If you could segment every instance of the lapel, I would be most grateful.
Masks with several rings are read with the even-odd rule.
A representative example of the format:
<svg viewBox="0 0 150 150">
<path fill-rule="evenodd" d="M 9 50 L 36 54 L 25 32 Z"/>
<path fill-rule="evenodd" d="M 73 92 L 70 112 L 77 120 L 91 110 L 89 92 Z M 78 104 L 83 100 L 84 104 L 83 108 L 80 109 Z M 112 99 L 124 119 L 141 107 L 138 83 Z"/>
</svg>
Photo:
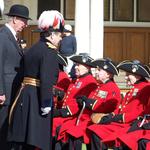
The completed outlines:
<svg viewBox="0 0 150 150">
<path fill-rule="evenodd" d="M 8 36 L 9 40 L 11 40 L 16 48 L 16 49 L 19 54 L 19 55 L 23 56 L 23 52 L 19 46 L 15 38 L 9 29 L 8 29 L 5 25 L 4 30 Z"/>
</svg>

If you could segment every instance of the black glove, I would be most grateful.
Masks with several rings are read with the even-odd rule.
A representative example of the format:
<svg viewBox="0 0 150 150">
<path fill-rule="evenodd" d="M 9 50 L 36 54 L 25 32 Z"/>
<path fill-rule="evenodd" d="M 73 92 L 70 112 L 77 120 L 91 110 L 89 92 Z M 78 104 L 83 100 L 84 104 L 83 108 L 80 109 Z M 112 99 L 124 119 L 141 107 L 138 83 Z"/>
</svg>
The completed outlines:
<svg viewBox="0 0 150 150">
<path fill-rule="evenodd" d="M 122 114 L 117 114 L 119 115 L 115 115 L 112 119 L 113 122 L 116 122 L 123 121 Z"/>
<path fill-rule="evenodd" d="M 86 101 L 87 97 L 85 96 L 77 96 L 76 98 L 76 102 L 80 105 L 78 106 L 82 106 L 83 105 L 83 101 Z"/>
<path fill-rule="evenodd" d="M 58 109 L 54 109 L 53 112 L 53 117 L 60 117 L 61 115 L 60 111 Z"/>
<path fill-rule="evenodd" d="M 53 88 L 53 95 L 56 96 L 58 101 L 60 101 L 64 98 L 65 92 L 59 89 L 55 88 Z"/>
<path fill-rule="evenodd" d="M 87 98 L 85 102 L 85 107 L 88 109 L 92 110 L 94 104 L 96 100 L 94 99 Z"/>
<path fill-rule="evenodd" d="M 142 129 L 149 130 L 150 130 L 150 122 L 146 123 L 142 126 Z"/>
<path fill-rule="evenodd" d="M 71 116 L 71 115 L 68 108 L 61 108 L 63 109 L 59 109 L 59 111 L 61 115 L 61 117 L 65 118 Z"/>
<path fill-rule="evenodd" d="M 71 116 L 71 115 L 68 109 L 67 108 L 64 108 L 60 109 L 54 109 L 53 112 L 53 117 L 61 117 L 65 118 Z"/>
<path fill-rule="evenodd" d="M 128 129 L 127 133 L 138 130 L 142 129 L 138 126 L 141 121 L 142 120 L 137 119 L 131 123 L 130 126 L 132 126 Z"/>
<path fill-rule="evenodd" d="M 59 101 L 63 100 L 65 93 L 65 92 L 60 90 L 58 93 L 57 100 Z"/>
<path fill-rule="evenodd" d="M 102 118 L 99 124 L 108 124 L 112 122 L 113 115 L 111 114 L 108 115 L 103 117 Z"/>
</svg>

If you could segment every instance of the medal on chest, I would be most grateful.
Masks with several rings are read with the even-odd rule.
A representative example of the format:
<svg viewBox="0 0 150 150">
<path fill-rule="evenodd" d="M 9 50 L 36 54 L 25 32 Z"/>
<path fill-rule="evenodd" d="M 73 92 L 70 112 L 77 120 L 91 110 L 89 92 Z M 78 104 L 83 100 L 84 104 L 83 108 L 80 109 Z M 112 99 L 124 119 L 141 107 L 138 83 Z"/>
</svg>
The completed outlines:
<svg viewBox="0 0 150 150">
<path fill-rule="evenodd" d="M 102 98 L 106 98 L 108 94 L 108 92 L 106 91 L 99 90 L 97 94 L 98 97 Z"/>
<path fill-rule="evenodd" d="M 77 82 L 75 86 L 78 90 L 81 86 L 83 84 L 81 83 L 83 82 Z"/>
<path fill-rule="evenodd" d="M 139 91 L 139 89 L 135 88 L 133 91 L 132 96 L 136 96 Z"/>
</svg>

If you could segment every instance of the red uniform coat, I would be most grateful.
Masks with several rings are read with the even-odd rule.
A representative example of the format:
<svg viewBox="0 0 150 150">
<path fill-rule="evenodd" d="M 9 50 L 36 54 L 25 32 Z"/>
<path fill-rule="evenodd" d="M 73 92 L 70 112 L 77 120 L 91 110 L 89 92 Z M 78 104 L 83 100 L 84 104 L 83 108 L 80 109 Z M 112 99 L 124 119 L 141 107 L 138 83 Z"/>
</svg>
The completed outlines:
<svg viewBox="0 0 150 150">
<path fill-rule="evenodd" d="M 71 82 L 69 86 L 66 94 L 63 100 L 63 104 L 62 108 L 66 108 L 70 111 L 66 114 L 69 116 L 65 118 L 59 117 L 53 119 L 53 135 L 55 135 L 56 128 L 61 125 L 62 125 L 63 122 L 67 120 L 72 119 L 75 115 L 77 116 L 78 111 L 79 113 L 79 108 L 77 103 L 76 102 L 76 97 L 80 95 L 86 95 L 88 97 L 91 92 L 91 91 L 95 90 L 97 86 L 97 82 L 96 81 L 91 74 L 87 74 L 87 75 L 82 76 L 74 81 Z"/>
<path fill-rule="evenodd" d="M 67 90 L 69 86 L 70 82 L 71 84 L 71 79 L 69 77 L 66 72 L 62 71 L 59 71 L 59 74 L 57 83 L 54 87 L 59 89 L 65 92 L 67 92 Z M 58 102 L 57 99 L 58 98 L 54 96 L 54 108 L 61 108 L 62 104 L 62 102 Z"/>
<path fill-rule="evenodd" d="M 108 142 L 116 140 L 116 135 L 120 136 L 120 135 L 124 134 L 123 133 L 119 131 L 124 131 L 125 133 L 125 129 L 127 129 L 130 125 L 131 122 L 135 120 L 138 116 L 142 115 L 143 112 L 146 107 L 148 99 L 147 101 L 146 97 L 147 99 L 146 93 L 142 92 L 140 92 L 142 89 L 147 83 L 148 82 L 141 82 L 139 83 L 134 85 L 132 89 L 127 93 L 125 97 L 122 101 L 122 102 L 119 106 L 114 112 L 116 114 L 123 114 L 123 121 L 121 122 L 112 122 L 109 124 L 101 125 L 95 124 L 88 127 L 88 130 L 93 132 L 99 136 L 103 141 L 107 141 Z M 105 140 L 108 138 L 110 140 Z"/>
<path fill-rule="evenodd" d="M 60 88 L 66 92 L 68 88 L 71 81 L 71 80 L 66 72 L 62 71 L 59 72 L 58 80 L 56 86 L 56 87 Z"/>
<path fill-rule="evenodd" d="M 143 139 L 141 138 L 149 139 L 150 141 L 150 130 L 144 130 L 142 129 L 129 132 L 127 132 L 130 127 L 129 127 L 125 129 L 124 130 L 123 132 L 121 131 L 119 132 L 122 132 L 122 133 L 124 132 L 125 133 L 123 134 L 115 137 L 120 140 L 118 141 L 120 141 L 126 145 L 130 148 L 136 150 L 138 149 L 138 140 Z M 148 97 L 148 103 L 144 111 L 143 110 L 143 114 L 140 116 L 144 116 L 146 114 L 150 114 L 150 84 L 147 84 L 149 85 L 145 87 L 143 91 L 145 96 L 147 97 L 146 100 Z M 139 124 L 142 122 L 137 123 Z"/>
<path fill-rule="evenodd" d="M 92 107 L 91 106 L 92 110 L 88 109 L 85 109 L 83 112 L 82 116 L 79 118 L 76 117 L 72 120 L 70 120 L 64 123 L 61 128 L 58 139 L 60 139 L 64 138 L 64 141 L 66 141 L 68 137 L 67 136 L 68 134 L 76 138 L 84 137 L 84 143 L 88 143 L 89 142 L 86 131 L 87 126 L 92 124 L 91 119 L 91 115 L 93 112 L 108 113 L 113 112 L 121 98 L 120 90 L 119 89 L 116 84 L 112 81 L 110 81 L 104 84 L 98 85 L 97 89 L 92 92 L 91 93 L 88 97 L 96 101 L 93 103 L 91 103 Z M 76 124 L 77 120 L 78 119 L 79 119 L 79 123 L 78 125 Z M 66 134 L 64 133 L 65 131 L 66 133 Z"/>
</svg>

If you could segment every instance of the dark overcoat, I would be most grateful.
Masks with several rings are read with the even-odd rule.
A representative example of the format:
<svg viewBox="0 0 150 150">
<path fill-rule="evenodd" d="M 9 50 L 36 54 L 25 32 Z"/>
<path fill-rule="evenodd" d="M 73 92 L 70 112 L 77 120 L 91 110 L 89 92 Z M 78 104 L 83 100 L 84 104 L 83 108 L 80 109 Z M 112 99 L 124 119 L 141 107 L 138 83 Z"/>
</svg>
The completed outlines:
<svg viewBox="0 0 150 150">
<path fill-rule="evenodd" d="M 16 89 L 11 87 L 15 85 L 17 84 L 18 85 L 19 78 L 18 78 L 18 74 L 20 70 L 19 71 L 20 65 L 20 61 L 22 57 L 23 54 L 22 51 L 19 46 L 15 38 L 12 33 L 7 27 L 8 26 L 3 26 L 0 30 L 0 95 L 6 94 L 6 98 L 5 105 L 9 105 L 11 100 L 12 100 L 12 89 Z M 16 80 L 16 74 L 18 79 Z"/>
<path fill-rule="evenodd" d="M 50 106 L 52 102 L 52 89 L 53 85 L 57 82 L 59 68 L 57 52 L 56 50 L 48 46 L 47 43 L 46 39 L 40 39 L 35 45 L 34 44 L 25 55 L 24 60 L 24 76 L 27 77 L 38 79 L 40 80 L 40 87 L 38 87 L 30 85 L 26 85 L 23 89 L 18 99 L 16 104 L 13 109 L 11 114 L 10 115 L 10 122 L 8 138 L 9 141 L 20 142 L 38 147 L 43 150 L 50 150 L 50 116 L 48 115 L 42 116 L 40 111 L 42 106 L 45 105 Z"/>
<path fill-rule="evenodd" d="M 0 145 L 2 148 L 5 142 L 6 142 L 6 138 L 8 122 L 7 121 L 9 108 L 12 101 L 13 100 L 18 88 L 19 88 L 21 78 L 22 78 L 20 70 L 20 65 L 21 59 L 23 54 L 22 51 L 18 45 L 18 44 L 14 36 L 7 26 L 4 25 L 4 26 L 0 28 L 0 95 L 4 95 L 6 96 L 6 100 L 4 104 L 0 106 Z"/>
</svg>

